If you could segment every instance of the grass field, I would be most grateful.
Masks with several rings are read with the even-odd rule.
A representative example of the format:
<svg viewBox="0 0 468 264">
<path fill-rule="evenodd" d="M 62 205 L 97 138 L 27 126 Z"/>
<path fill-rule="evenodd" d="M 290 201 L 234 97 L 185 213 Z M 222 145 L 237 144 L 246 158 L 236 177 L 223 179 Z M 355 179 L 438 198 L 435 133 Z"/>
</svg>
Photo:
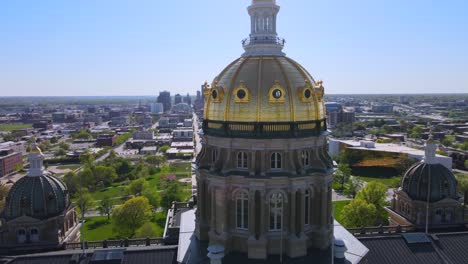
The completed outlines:
<svg viewBox="0 0 468 264">
<path fill-rule="evenodd" d="M 398 176 L 393 177 L 389 178 L 375 178 L 371 177 L 355 176 L 359 179 L 366 182 L 370 182 L 374 181 L 379 182 L 386 185 L 390 188 L 395 187 L 395 184 L 399 183 L 399 182 L 401 178 Z"/>
<path fill-rule="evenodd" d="M 57 169 L 61 170 L 65 170 L 67 169 L 71 170 L 75 170 L 79 168 L 82 165 L 76 164 L 74 165 L 67 165 L 57 166 Z"/>
<path fill-rule="evenodd" d="M 350 200 L 347 200 L 343 201 L 334 201 L 333 204 L 333 210 L 334 216 L 336 220 L 336 221 L 341 222 L 342 217 L 341 213 L 343 209 L 346 205 L 350 203 Z"/>
<path fill-rule="evenodd" d="M 107 216 L 100 216 L 98 217 L 86 218 L 84 229 L 85 229 L 85 239 L 88 241 L 99 241 L 106 240 L 119 239 L 115 233 L 113 224 L 112 219 L 108 222 Z M 154 231 L 153 237 L 162 237 L 163 235 L 166 218 L 166 212 L 161 212 L 155 214 L 149 223 Z M 142 232 L 137 231 L 137 235 L 133 238 L 145 238 L 148 236 Z"/>
<path fill-rule="evenodd" d="M 0 131 L 11 131 L 21 129 L 30 128 L 33 126 L 30 124 L 0 124 Z"/>
</svg>

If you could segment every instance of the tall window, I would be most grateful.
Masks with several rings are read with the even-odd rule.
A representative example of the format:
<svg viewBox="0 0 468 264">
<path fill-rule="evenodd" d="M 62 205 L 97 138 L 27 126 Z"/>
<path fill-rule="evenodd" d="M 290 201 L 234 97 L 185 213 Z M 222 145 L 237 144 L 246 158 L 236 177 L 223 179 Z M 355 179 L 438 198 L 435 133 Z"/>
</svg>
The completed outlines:
<svg viewBox="0 0 468 264">
<path fill-rule="evenodd" d="M 236 194 L 236 225 L 237 229 L 246 230 L 248 229 L 248 218 L 249 202 L 249 198 L 247 193 L 243 191 L 241 191 Z"/>
<path fill-rule="evenodd" d="M 310 200 L 311 196 L 310 194 L 310 190 L 307 189 L 304 194 L 304 221 L 305 225 L 309 225 L 310 223 Z"/>
<path fill-rule="evenodd" d="M 283 207 L 284 199 L 283 194 L 279 193 L 275 193 L 270 196 L 270 231 L 282 231 L 283 213 Z"/>
<path fill-rule="evenodd" d="M 302 150 L 302 162 L 304 167 L 309 166 L 309 152 L 304 150 L 303 152 Z"/>
<path fill-rule="evenodd" d="M 274 169 L 281 169 L 282 166 L 281 161 L 281 154 L 277 152 L 276 152 L 271 155 L 271 168 Z"/>
<path fill-rule="evenodd" d="M 38 242 L 39 240 L 39 234 L 38 230 L 34 228 L 35 229 L 31 229 L 30 231 L 31 241 L 34 242 Z"/>
<path fill-rule="evenodd" d="M 24 229 L 20 229 L 18 230 L 17 231 L 17 242 L 21 244 L 21 243 L 25 243 L 26 241 L 26 231 Z"/>
<path fill-rule="evenodd" d="M 217 159 L 218 153 L 217 149 L 212 149 L 212 162 L 215 163 Z"/>
<path fill-rule="evenodd" d="M 237 156 L 237 167 L 240 168 L 248 168 L 247 162 L 248 158 L 247 157 L 247 153 L 243 152 L 239 152 Z"/>
</svg>

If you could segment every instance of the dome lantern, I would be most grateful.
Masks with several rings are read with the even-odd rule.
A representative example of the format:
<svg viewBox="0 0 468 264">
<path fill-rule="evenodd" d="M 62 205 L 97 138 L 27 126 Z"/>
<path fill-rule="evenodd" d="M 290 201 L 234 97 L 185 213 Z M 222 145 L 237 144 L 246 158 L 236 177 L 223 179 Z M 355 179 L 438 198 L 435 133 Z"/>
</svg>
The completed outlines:
<svg viewBox="0 0 468 264">
<path fill-rule="evenodd" d="M 30 168 L 28 172 L 27 177 L 35 177 L 42 176 L 44 173 L 44 168 L 43 164 L 44 156 L 41 150 L 37 145 L 37 143 L 34 143 L 29 154 L 28 153 L 28 157 L 30 164 Z"/>
<path fill-rule="evenodd" d="M 245 52 L 242 56 L 257 56 L 262 55 L 285 56 L 282 50 L 284 46 L 285 40 L 277 37 L 276 25 L 277 15 L 280 9 L 275 0 L 253 0 L 252 5 L 248 7 L 248 12 L 251 18 L 251 32 L 248 38 L 243 40 L 242 42 Z"/>
</svg>

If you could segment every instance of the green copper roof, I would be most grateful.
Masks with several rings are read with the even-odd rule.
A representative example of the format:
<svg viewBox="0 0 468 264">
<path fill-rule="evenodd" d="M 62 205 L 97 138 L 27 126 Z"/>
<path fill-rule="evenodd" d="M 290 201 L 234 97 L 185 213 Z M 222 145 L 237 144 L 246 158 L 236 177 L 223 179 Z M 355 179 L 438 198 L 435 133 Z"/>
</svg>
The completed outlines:
<svg viewBox="0 0 468 264">
<path fill-rule="evenodd" d="M 69 206 L 69 202 L 68 191 L 64 183 L 56 177 L 47 174 L 36 177 L 30 177 L 26 176 L 17 181 L 12 187 L 6 199 L 5 213 L 6 219 L 13 219 L 22 216 L 28 216 L 39 219 L 45 219 L 59 215 Z"/>
<path fill-rule="evenodd" d="M 428 164 L 423 162 L 419 162 L 412 166 L 406 173 L 403 178 L 402 185 L 402 189 L 414 200 L 427 201 L 428 197 L 428 193 L 427 191 L 430 186 L 430 202 L 436 202 L 446 198 L 458 199 L 457 191 L 457 182 L 452 172 L 444 166 L 440 164 Z M 429 183 L 430 178 L 430 184 Z"/>
</svg>

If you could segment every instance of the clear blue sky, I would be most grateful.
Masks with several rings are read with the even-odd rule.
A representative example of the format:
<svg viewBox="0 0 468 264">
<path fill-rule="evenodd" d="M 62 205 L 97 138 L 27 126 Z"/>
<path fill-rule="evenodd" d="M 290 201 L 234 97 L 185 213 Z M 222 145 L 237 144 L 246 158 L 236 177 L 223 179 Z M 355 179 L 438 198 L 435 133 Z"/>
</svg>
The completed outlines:
<svg viewBox="0 0 468 264">
<path fill-rule="evenodd" d="M 151 0 L 6 0 L 0 2 L 0 96 L 59 95 L 155 95 L 158 91 L 166 89 L 179 93 L 194 92 L 206 80 L 210 81 L 229 63 L 243 52 L 240 41 L 249 35 L 250 23 L 246 9 L 250 0 L 185 0 L 173 1 Z M 316 79 L 323 79 L 327 93 L 403 93 L 468 92 L 468 0 L 277 0 L 282 7 L 278 20 L 278 33 L 287 40 L 285 53 L 306 67 Z"/>
</svg>

